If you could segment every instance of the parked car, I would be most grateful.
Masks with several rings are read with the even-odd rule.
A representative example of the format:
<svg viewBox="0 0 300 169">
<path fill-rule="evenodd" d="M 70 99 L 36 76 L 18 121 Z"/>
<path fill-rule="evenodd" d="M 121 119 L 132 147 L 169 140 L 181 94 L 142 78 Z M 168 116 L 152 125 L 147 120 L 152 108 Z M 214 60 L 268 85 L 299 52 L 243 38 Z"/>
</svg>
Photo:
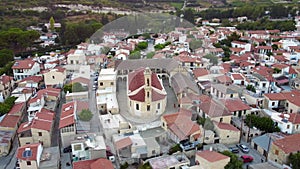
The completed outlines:
<svg viewBox="0 0 300 169">
<path fill-rule="evenodd" d="M 253 157 L 248 155 L 242 155 L 241 157 L 244 163 L 252 162 L 253 161 Z"/>
<path fill-rule="evenodd" d="M 68 153 L 72 152 L 72 148 L 73 147 L 69 146 L 63 149 L 63 153 Z"/>
<path fill-rule="evenodd" d="M 239 148 L 235 147 L 229 147 L 229 150 L 233 153 L 239 153 Z"/>
<path fill-rule="evenodd" d="M 238 144 L 236 145 L 240 150 L 241 148 L 241 151 L 245 153 L 249 153 L 250 150 L 249 149 L 246 145 L 242 144 Z"/>
</svg>

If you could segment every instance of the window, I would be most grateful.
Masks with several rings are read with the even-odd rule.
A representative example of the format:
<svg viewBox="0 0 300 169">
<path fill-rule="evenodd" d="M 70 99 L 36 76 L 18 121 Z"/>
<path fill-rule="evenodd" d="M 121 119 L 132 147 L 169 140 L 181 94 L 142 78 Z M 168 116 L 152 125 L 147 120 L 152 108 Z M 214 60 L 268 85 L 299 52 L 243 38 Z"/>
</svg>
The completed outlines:
<svg viewBox="0 0 300 169">
<path fill-rule="evenodd" d="M 294 110 L 290 109 L 290 113 L 294 112 L 292 111 Z"/>
<path fill-rule="evenodd" d="M 291 128 L 290 127 L 290 125 L 287 125 L 287 129 Z"/>
<path fill-rule="evenodd" d="M 52 79 L 55 79 L 55 76 L 52 76 Z"/>
<path fill-rule="evenodd" d="M 229 135 L 227 135 L 227 138 L 229 138 Z"/>
<path fill-rule="evenodd" d="M 113 86 L 114 84 L 114 82 L 111 82 L 110 85 Z"/>
<path fill-rule="evenodd" d="M 296 128 L 297 130 L 299 127 L 299 125 L 297 125 Z"/>
<path fill-rule="evenodd" d="M 150 81 L 148 77 L 147 80 L 147 86 L 150 86 Z"/>
<path fill-rule="evenodd" d="M 71 60 L 70 63 L 73 64 L 73 60 Z"/>
<path fill-rule="evenodd" d="M 279 153 L 279 151 L 277 150 L 275 150 L 275 155 L 278 155 Z"/>
<path fill-rule="evenodd" d="M 230 94 L 230 98 L 233 98 L 233 94 Z"/>
<path fill-rule="evenodd" d="M 266 87 L 266 83 L 263 83 L 262 86 L 265 87 Z"/>
<path fill-rule="evenodd" d="M 139 104 L 136 104 L 136 110 L 139 110 Z"/>
<path fill-rule="evenodd" d="M 157 108 L 158 109 L 160 109 L 160 103 L 158 103 Z"/>
<path fill-rule="evenodd" d="M 223 118 L 220 118 L 220 122 L 224 121 L 223 120 Z"/>
<path fill-rule="evenodd" d="M 42 136 L 42 132 L 38 132 L 38 136 Z"/>
<path fill-rule="evenodd" d="M 150 111 L 150 105 L 147 105 L 147 111 Z"/>
<path fill-rule="evenodd" d="M 272 106 L 275 106 L 275 102 L 272 102 Z"/>
<path fill-rule="evenodd" d="M 150 92 L 147 92 L 147 98 L 151 97 L 150 96 Z"/>
<path fill-rule="evenodd" d="M 31 161 L 26 161 L 27 165 L 27 166 L 31 166 Z"/>
<path fill-rule="evenodd" d="M 100 82 L 100 86 L 103 86 L 103 82 Z"/>
</svg>

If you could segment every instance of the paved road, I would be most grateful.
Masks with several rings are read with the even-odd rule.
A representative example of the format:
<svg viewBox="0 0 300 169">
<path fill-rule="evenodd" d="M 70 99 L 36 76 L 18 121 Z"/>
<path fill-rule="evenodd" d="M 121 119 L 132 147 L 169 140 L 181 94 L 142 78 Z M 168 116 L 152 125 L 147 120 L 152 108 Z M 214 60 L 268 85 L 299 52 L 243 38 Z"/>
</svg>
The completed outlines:
<svg viewBox="0 0 300 169">
<path fill-rule="evenodd" d="M 249 153 L 244 153 L 240 151 L 240 152 L 236 154 L 239 157 L 243 155 L 249 155 L 253 157 L 255 159 L 250 163 L 245 163 L 243 166 L 243 168 L 247 168 L 248 165 L 252 164 L 256 164 L 261 163 L 262 158 L 265 162 L 265 158 L 257 152 L 257 151 L 250 147 L 250 144 L 243 141 L 242 140 L 242 144 L 244 144 L 250 149 Z M 233 146 L 233 147 L 237 145 L 230 145 L 229 147 Z"/>
<path fill-rule="evenodd" d="M 61 98 L 58 104 L 59 104 L 59 105 L 56 110 L 55 119 L 52 130 L 51 146 L 53 147 L 55 146 L 59 146 L 60 144 L 60 137 L 59 124 L 61 113 L 61 108 L 64 103 L 65 103 L 65 94 L 62 89 L 61 96 Z"/>
</svg>

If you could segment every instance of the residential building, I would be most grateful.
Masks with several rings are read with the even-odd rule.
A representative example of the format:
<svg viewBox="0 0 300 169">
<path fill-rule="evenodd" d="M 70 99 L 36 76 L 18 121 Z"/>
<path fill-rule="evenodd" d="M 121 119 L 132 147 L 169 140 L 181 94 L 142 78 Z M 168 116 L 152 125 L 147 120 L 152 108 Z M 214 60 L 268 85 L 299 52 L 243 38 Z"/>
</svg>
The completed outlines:
<svg viewBox="0 0 300 169">
<path fill-rule="evenodd" d="M 216 136 L 219 137 L 219 143 L 224 144 L 235 144 L 239 142 L 240 140 L 240 133 L 241 133 L 239 129 L 238 129 L 232 125 L 227 123 L 218 122 L 214 122 L 214 129 L 216 133 Z"/>
<path fill-rule="evenodd" d="M 294 90 L 293 90 L 289 92 L 274 93 L 270 93 L 264 94 L 264 100 L 263 102 L 264 108 L 278 110 L 276 111 L 291 113 L 298 113 L 300 110 L 300 99 L 298 99 L 300 96 L 300 91 Z"/>
<path fill-rule="evenodd" d="M 86 56 L 85 51 L 86 50 L 76 49 L 74 53 L 69 54 L 67 57 L 67 63 L 71 65 L 76 64 L 74 65 L 85 64 L 86 60 Z"/>
<path fill-rule="evenodd" d="M 212 84 L 211 87 L 210 94 L 214 97 L 218 98 L 219 99 L 238 98 L 239 98 L 239 93 L 231 88 L 233 87 L 231 86 L 227 86 L 223 84 Z"/>
<path fill-rule="evenodd" d="M 204 150 L 205 151 L 200 151 L 196 152 L 195 162 L 200 168 L 198 169 L 224 169 L 227 164 L 229 163 L 230 159 L 231 158 L 220 153 L 214 151 Z"/>
<path fill-rule="evenodd" d="M 291 113 L 287 114 L 279 113 L 272 113 L 271 118 L 280 129 L 281 131 L 282 132 L 290 134 L 300 133 L 300 114 L 298 113 Z"/>
<path fill-rule="evenodd" d="M 295 135 L 290 135 L 286 136 L 283 138 L 272 142 L 269 152 L 268 156 L 268 160 L 274 161 L 280 164 L 288 164 L 288 159 L 291 154 L 298 153 L 300 150 L 300 144 L 299 140 L 300 138 L 300 134 L 293 134 Z"/>
<path fill-rule="evenodd" d="M 75 162 L 85 160 L 91 160 L 101 158 L 107 158 L 106 153 L 106 147 L 103 136 L 100 135 L 96 133 L 88 133 L 86 134 L 77 135 L 73 138 L 75 139 L 71 141 L 72 155 L 72 161 Z"/>
<path fill-rule="evenodd" d="M 42 144 L 38 143 L 33 143 L 35 144 L 27 144 L 18 148 L 16 153 L 16 157 L 19 162 L 19 165 L 20 169 L 59 169 L 60 167 L 60 154 L 59 147 L 55 147 L 43 148 Z"/>
<path fill-rule="evenodd" d="M 24 60 L 20 60 L 16 61 L 12 67 L 14 76 L 15 81 L 16 80 L 21 80 L 27 77 L 39 74 L 40 70 L 40 65 L 32 59 L 26 59 Z"/>
<path fill-rule="evenodd" d="M 27 144 L 18 148 L 17 150 L 16 157 L 19 161 L 20 169 L 27 169 L 25 168 L 38 169 L 40 166 L 40 162 L 43 149 L 42 145 L 40 143 L 36 143 L 34 144 Z"/>
<path fill-rule="evenodd" d="M 43 70 L 43 75 L 45 84 L 48 88 L 49 85 L 51 87 L 56 86 L 61 88 L 65 82 L 66 78 L 66 69 L 61 67 L 56 67 L 50 70 L 44 71 Z"/>
<path fill-rule="evenodd" d="M 101 69 L 101 70 L 98 77 L 98 89 L 96 93 L 97 106 L 98 110 L 102 111 L 103 112 L 109 112 L 113 114 L 115 114 L 119 112 L 119 110 L 116 93 L 116 71 L 113 70 L 115 69 Z"/>
<path fill-rule="evenodd" d="M 186 75 L 182 73 L 177 73 L 171 77 L 171 86 L 172 86 L 174 91 L 176 95 L 178 100 L 179 100 L 183 97 L 189 93 L 198 94 L 199 94 L 199 89 L 195 82 L 192 79 L 189 74 L 187 75 Z"/>
<path fill-rule="evenodd" d="M 36 113 L 34 118 L 30 121 L 22 123 L 19 128 L 17 132 L 18 133 L 19 145 L 22 146 L 33 143 L 40 143 L 45 147 L 50 147 L 51 145 L 52 132 L 54 116 L 54 113 L 49 111 L 50 112 L 40 112 Z"/>
<path fill-rule="evenodd" d="M 214 121 L 219 122 L 227 123 L 230 124 L 232 116 L 232 113 L 229 111 L 227 109 L 220 101 L 213 99 L 207 99 L 199 104 L 199 111 L 200 109 L 199 115 L 202 117 L 207 118 L 207 117 Z"/>
<path fill-rule="evenodd" d="M 167 98 L 166 96 L 167 94 L 162 83 L 162 80 L 158 78 L 157 74 L 151 72 L 150 68 L 142 68 L 131 72 L 128 75 L 127 95 L 128 97 L 128 106 L 131 113 L 136 116 L 154 116 L 162 114 L 165 110 Z"/>
<path fill-rule="evenodd" d="M 229 112 L 231 112 L 232 115 L 236 117 L 239 117 L 246 116 L 246 115 L 251 113 L 251 107 L 242 101 L 241 99 L 237 98 L 231 98 L 227 99 L 222 99 L 220 100 L 224 105 Z"/>
<path fill-rule="evenodd" d="M 10 96 L 11 93 L 15 86 L 15 81 L 14 83 L 13 77 L 8 76 L 4 74 L 0 76 L 0 102 L 2 102 L 9 96 Z"/>
<path fill-rule="evenodd" d="M 179 143 L 180 141 L 187 140 L 192 143 L 201 141 L 200 140 L 201 134 L 200 126 L 196 123 L 191 120 L 191 114 L 187 114 L 184 112 L 176 112 L 178 113 L 167 114 L 162 116 L 161 119 L 162 123 L 162 127 L 166 130 L 168 135 L 174 142 Z"/>
<path fill-rule="evenodd" d="M 251 147 L 266 158 L 267 158 L 272 142 L 276 140 L 281 139 L 285 137 L 285 135 L 281 133 L 266 133 L 266 134 L 259 136 L 256 137 L 251 140 Z"/>
<path fill-rule="evenodd" d="M 178 169 L 186 167 L 190 165 L 190 161 L 184 153 L 175 153 L 177 154 L 162 156 L 149 159 L 149 163 L 152 169 L 160 169 L 164 168 L 169 169 Z"/>
<path fill-rule="evenodd" d="M 71 142 L 74 137 L 75 137 L 76 133 L 76 121 L 77 117 L 76 114 L 77 106 L 77 102 L 75 101 L 67 103 L 66 103 L 62 105 L 60 120 L 59 125 L 60 132 L 62 144 L 62 147 L 66 147 L 71 145 Z"/>
<path fill-rule="evenodd" d="M 247 80 L 245 76 L 243 74 L 239 73 L 232 73 L 231 76 L 231 78 L 233 82 L 233 84 L 239 85 L 243 85 L 242 86 L 247 84 Z"/>
</svg>

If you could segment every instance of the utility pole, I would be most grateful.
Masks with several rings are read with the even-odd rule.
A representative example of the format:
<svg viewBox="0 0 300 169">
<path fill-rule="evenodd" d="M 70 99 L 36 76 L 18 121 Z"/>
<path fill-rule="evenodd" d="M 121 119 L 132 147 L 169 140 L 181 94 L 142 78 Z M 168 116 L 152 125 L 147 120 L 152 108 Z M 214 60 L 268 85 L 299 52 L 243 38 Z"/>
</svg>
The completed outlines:
<svg viewBox="0 0 300 169">
<path fill-rule="evenodd" d="M 241 143 L 243 132 L 243 126 L 244 120 L 242 115 L 241 120 L 241 127 L 240 134 L 240 138 L 239 142 Z"/>
</svg>

